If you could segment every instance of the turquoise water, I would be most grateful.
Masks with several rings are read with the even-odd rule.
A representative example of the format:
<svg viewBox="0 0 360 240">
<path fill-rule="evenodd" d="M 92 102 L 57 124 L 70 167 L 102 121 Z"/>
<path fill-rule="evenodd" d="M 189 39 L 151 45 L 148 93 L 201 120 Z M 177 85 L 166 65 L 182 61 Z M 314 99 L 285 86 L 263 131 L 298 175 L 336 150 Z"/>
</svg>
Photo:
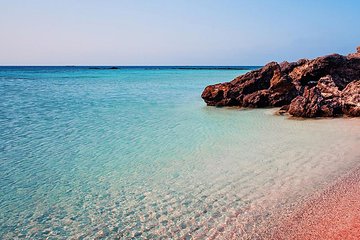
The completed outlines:
<svg viewBox="0 0 360 240">
<path fill-rule="evenodd" d="M 239 237 L 244 238 L 252 237 L 261 231 L 277 212 L 287 208 L 358 164 L 360 153 L 358 149 L 360 125 L 358 119 L 348 119 L 305 121 L 297 121 L 274 115 L 272 109 L 258 110 L 245 110 L 207 107 L 199 96 L 206 85 L 229 80 L 249 70 L 237 69 L 203 69 L 153 68 L 91 69 L 84 67 L 1 67 L 0 72 L 0 121 L 1 125 L 0 154 L 0 201 L 1 239 L 24 238 L 39 239 L 92 238 L 157 238 L 185 238 L 190 239 Z"/>
</svg>

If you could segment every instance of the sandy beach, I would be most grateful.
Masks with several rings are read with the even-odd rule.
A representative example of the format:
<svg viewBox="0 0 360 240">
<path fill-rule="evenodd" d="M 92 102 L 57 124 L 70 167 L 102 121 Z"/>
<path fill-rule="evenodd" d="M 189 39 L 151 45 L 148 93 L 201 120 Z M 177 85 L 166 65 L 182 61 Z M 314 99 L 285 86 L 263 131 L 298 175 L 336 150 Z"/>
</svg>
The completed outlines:
<svg viewBox="0 0 360 240">
<path fill-rule="evenodd" d="M 341 177 L 333 184 L 322 192 L 313 195 L 313 197 L 307 201 L 292 213 L 282 219 L 281 222 L 271 235 L 271 239 L 360 239 L 360 167 L 345 176 Z"/>
</svg>

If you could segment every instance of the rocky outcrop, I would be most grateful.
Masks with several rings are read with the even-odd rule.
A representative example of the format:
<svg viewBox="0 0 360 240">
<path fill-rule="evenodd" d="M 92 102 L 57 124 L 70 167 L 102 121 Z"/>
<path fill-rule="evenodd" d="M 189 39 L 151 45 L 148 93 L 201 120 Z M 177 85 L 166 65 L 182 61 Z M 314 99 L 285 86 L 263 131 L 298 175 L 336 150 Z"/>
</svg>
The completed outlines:
<svg viewBox="0 0 360 240">
<path fill-rule="evenodd" d="M 340 94 L 341 93 L 330 75 L 320 78 L 316 86 L 311 88 L 307 86 L 305 88 L 303 94 L 298 96 L 292 100 L 289 106 L 288 112 L 292 115 L 298 117 L 328 117 L 340 115 L 342 113 L 341 109 L 342 109 Z"/>
<path fill-rule="evenodd" d="M 335 54 L 316 58 L 312 60 L 302 59 L 296 62 L 283 62 L 279 64 L 275 62 L 270 62 L 261 69 L 249 72 L 236 78 L 230 82 L 223 83 L 207 86 L 202 93 L 202 97 L 207 104 L 211 106 L 236 106 L 253 108 L 274 107 L 282 107 L 280 113 L 288 113 L 297 117 L 332 117 L 344 115 L 360 117 L 360 47 L 358 47 L 357 52 L 346 56 Z"/>
</svg>

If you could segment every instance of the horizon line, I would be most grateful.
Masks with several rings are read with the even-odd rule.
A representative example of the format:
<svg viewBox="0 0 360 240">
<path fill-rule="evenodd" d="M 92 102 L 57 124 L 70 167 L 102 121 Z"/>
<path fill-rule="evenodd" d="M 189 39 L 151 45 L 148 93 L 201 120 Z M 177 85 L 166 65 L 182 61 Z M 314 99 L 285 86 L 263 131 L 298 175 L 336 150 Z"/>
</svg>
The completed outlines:
<svg viewBox="0 0 360 240">
<path fill-rule="evenodd" d="M 121 68 L 134 67 L 181 67 L 187 68 L 185 67 L 200 67 L 198 68 L 205 67 L 217 67 L 221 68 L 230 67 L 262 67 L 265 65 L 0 65 L 0 67 L 70 67 L 117 67 Z"/>
</svg>

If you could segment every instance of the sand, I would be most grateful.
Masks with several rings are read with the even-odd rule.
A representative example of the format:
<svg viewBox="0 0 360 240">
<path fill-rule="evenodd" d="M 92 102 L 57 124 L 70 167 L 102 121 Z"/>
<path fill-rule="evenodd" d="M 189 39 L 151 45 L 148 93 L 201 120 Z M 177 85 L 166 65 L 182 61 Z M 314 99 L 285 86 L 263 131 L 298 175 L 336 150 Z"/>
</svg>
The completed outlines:
<svg viewBox="0 0 360 240">
<path fill-rule="evenodd" d="M 323 191 L 313 195 L 312 198 L 307 201 L 294 211 L 282 219 L 278 227 L 272 230 L 271 239 L 328 239 L 360 239 L 360 167 L 347 175 L 340 178 L 333 184 Z"/>
</svg>

